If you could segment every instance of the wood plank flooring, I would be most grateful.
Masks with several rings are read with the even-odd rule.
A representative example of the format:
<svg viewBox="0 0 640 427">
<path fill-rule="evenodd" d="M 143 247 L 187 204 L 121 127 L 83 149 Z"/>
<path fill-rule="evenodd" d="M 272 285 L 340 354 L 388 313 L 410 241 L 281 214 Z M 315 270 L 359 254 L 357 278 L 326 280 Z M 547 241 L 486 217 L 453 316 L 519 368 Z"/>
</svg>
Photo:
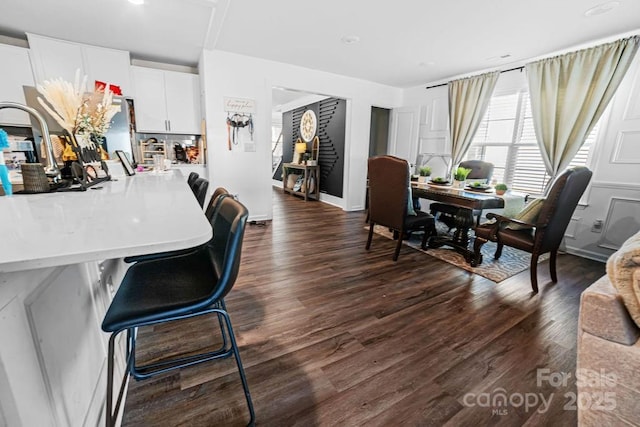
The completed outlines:
<svg viewBox="0 0 640 427">
<path fill-rule="evenodd" d="M 528 270 L 497 284 L 404 246 L 397 263 L 391 260 L 395 242 L 376 235 L 367 253 L 363 212 L 349 213 L 323 203 L 307 202 L 274 189 L 274 220 L 263 226 L 247 226 L 240 277 L 226 300 L 238 341 L 260 426 L 383 426 L 496 425 L 513 426 L 576 425 L 577 412 L 563 409 L 568 400 L 563 394 L 576 391 L 573 374 L 565 387 L 552 388 L 547 381 L 537 386 L 537 369 L 575 373 L 577 323 L 580 292 L 605 273 L 604 264 L 569 255 L 558 256 L 558 284 L 550 282 L 547 261 L 539 266 L 540 294 L 531 294 Z M 131 381 L 123 426 L 241 426 L 249 419 L 233 358 L 209 363 L 139 382 Z M 210 334 L 217 331 L 216 319 L 201 319 L 141 331 L 139 343 L 141 357 L 151 359 L 165 354 L 216 345 Z M 495 397 L 500 391 L 514 398 L 511 405 L 500 407 L 501 415 L 484 404 L 486 396 Z M 525 408 L 518 396 L 530 398 L 531 407 Z M 546 406 L 540 396 L 552 401 Z M 533 393 L 539 400 L 533 404 Z"/>
</svg>

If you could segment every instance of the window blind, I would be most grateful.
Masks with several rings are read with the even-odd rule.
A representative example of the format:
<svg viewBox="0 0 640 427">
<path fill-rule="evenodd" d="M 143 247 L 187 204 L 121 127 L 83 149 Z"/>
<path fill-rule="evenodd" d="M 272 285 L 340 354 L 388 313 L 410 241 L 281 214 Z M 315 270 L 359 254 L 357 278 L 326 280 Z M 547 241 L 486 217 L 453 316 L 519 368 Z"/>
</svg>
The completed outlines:
<svg viewBox="0 0 640 427">
<path fill-rule="evenodd" d="M 465 159 L 479 159 L 492 162 L 495 166 L 493 178 L 495 182 L 505 182 L 511 189 L 533 195 L 542 195 L 549 179 L 537 142 L 533 122 L 528 92 L 522 91 L 510 94 L 493 96 L 486 113 L 473 140 Z M 596 124 L 583 145 L 573 159 L 570 166 L 582 166 L 588 163 L 590 151 L 596 140 L 599 124 Z"/>
</svg>

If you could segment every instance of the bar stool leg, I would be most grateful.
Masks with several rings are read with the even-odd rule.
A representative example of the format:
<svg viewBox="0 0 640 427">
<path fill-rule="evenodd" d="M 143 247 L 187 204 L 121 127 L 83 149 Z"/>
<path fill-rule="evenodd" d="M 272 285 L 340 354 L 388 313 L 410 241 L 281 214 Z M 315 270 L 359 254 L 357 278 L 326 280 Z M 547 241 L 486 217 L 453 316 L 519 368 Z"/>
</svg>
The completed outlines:
<svg viewBox="0 0 640 427">
<path fill-rule="evenodd" d="M 247 426 L 255 426 L 255 414 L 249 389 L 248 384 L 243 367 L 238 348 L 233 331 L 228 313 L 224 310 L 223 312 L 221 309 L 220 314 L 224 316 L 227 327 L 232 348 L 235 358 L 245 395 L 246 400 L 250 415 L 250 420 Z"/>
</svg>

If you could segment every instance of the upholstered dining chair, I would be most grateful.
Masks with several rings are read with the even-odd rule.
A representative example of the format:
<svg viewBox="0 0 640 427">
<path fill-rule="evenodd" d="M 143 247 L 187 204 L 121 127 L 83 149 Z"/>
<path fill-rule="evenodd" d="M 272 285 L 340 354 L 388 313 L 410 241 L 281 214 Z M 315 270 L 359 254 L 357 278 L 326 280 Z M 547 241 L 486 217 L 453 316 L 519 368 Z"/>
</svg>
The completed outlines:
<svg viewBox="0 0 640 427">
<path fill-rule="evenodd" d="M 407 161 L 393 156 L 384 155 L 369 158 L 368 162 L 369 196 L 369 206 L 368 213 L 369 231 L 366 249 L 370 250 L 375 224 L 392 229 L 397 236 L 397 243 L 393 258 L 395 262 L 398 258 L 404 236 L 412 231 L 423 230 L 424 234 L 421 247 L 426 250 L 426 243 L 429 236 L 435 233 L 435 225 L 433 216 L 419 210 L 410 213 L 411 200 L 410 177 L 409 165 Z"/>
<path fill-rule="evenodd" d="M 592 176 L 592 172 L 587 167 L 574 167 L 566 170 L 556 177 L 546 198 L 539 203 L 539 210 L 534 221 L 527 222 L 491 213 L 487 214 L 487 218 L 497 220 L 492 224 L 483 224 L 475 229 L 474 255 L 472 261 L 472 267 L 482 262 L 481 247 L 488 241 L 497 242 L 497 247 L 494 257 L 499 260 L 505 245 L 531 253 L 530 271 L 531 285 L 534 292 L 538 293 L 537 272 L 538 258 L 545 253 L 550 253 L 550 274 L 553 282 L 557 282 L 556 265 L 557 252 L 572 215 Z"/>
<path fill-rule="evenodd" d="M 476 181 L 483 180 L 487 183 L 491 180 L 493 174 L 494 166 L 492 163 L 479 160 L 468 160 L 460 163 L 458 167 L 463 167 L 471 170 L 467 178 L 467 179 Z M 436 203 L 430 203 L 430 211 L 432 215 L 447 225 L 451 229 L 454 225 L 454 216 L 460 208 L 444 203 Z M 472 215 L 477 218 L 476 221 L 476 225 L 479 225 L 482 214 L 482 210 L 474 209 Z"/>
<path fill-rule="evenodd" d="M 102 322 L 103 331 L 110 333 L 108 348 L 107 377 L 106 426 L 112 426 L 116 423 L 128 374 L 139 380 L 162 373 L 212 360 L 234 356 L 247 403 L 251 426 L 255 421 L 254 410 L 246 378 L 229 316 L 223 299 L 231 290 L 239 273 L 242 245 L 248 212 L 242 204 L 231 197 L 220 197 L 212 217 L 213 237 L 205 247 L 190 254 L 139 262 L 130 267 L 120 285 Z M 137 346 L 136 337 L 138 327 L 155 325 L 214 313 L 218 319 L 222 344 L 219 349 L 195 355 L 190 352 L 184 357 L 180 356 L 141 366 L 136 362 Z M 126 331 L 126 371 L 121 381 L 114 406 L 114 361 L 116 349 L 116 337 Z M 189 342 L 190 331 L 184 332 L 185 347 Z"/>
</svg>

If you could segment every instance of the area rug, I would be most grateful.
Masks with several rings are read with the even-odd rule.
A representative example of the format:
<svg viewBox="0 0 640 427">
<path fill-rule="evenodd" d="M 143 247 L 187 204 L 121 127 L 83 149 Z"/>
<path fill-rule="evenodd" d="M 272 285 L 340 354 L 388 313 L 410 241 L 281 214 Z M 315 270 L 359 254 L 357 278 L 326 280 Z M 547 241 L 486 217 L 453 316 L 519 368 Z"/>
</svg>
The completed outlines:
<svg viewBox="0 0 640 427">
<path fill-rule="evenodd" d="M 531 257 L 529 253 L 516 249 L 510 247 L 504 246 L 502 254 L 499 260 L 493 259 L 497 244 L 493 242 L 488 242 L 480 249 L 483 256 L 483 261 L 481 265 L 476 267 L 472 267 L 467 263 L 462 255 L 451 249 L 444 247 L 436 249 L 427 248 L 426 252 L 420 248 L 422 236 L 422 233 L 412 233 L 410 239 L 403 241 L 403 244 L 434 257 L 449 263 L 472 273 L 477 274 L 497 283 L 502 281 L 529 268 Z M 389 239 L 393 239 L 393 234 L 388 228 L 376 225 L 373 232 Z M 448 230 L 443 224 L 437 222 L 437 229 L 439 235 L 447 234 Z M 540 257 L 539 262 L 548 259 L 548 253 Z M 368 230 L 368 225 L 364 227 Z"/>
</svg>

